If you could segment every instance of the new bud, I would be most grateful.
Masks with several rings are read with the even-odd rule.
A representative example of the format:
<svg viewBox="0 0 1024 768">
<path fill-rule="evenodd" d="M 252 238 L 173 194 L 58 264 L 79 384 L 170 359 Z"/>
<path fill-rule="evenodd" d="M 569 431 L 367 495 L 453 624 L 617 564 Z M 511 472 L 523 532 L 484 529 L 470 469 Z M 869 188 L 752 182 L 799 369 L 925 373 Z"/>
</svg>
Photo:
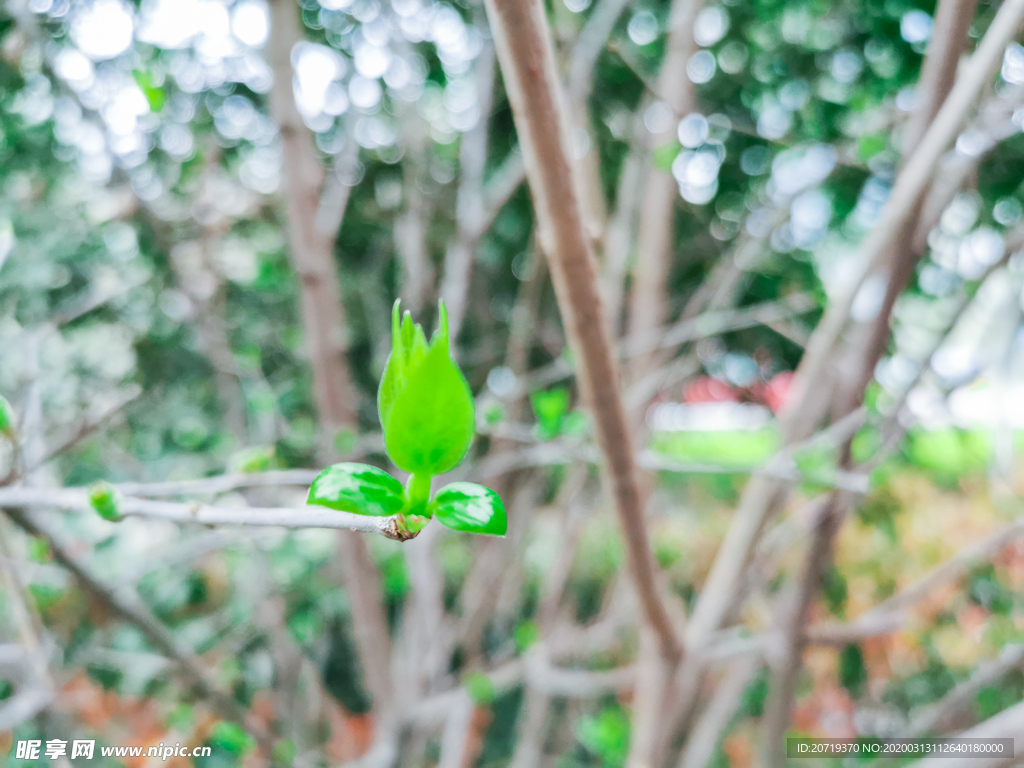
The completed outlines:
<svg viewBox="0 0 1024 768">
<path fill-rule="evenodd" d="M 14 425 L 15 421 L 13 409 L 8 401 L 2 396 L 0 396 L 0 434 L 11 440 L 15 439 Z"/>
<path fill-rule="evenodd" d="M 475 430 L 474 402 L 466 379 L 451 358 L 447 312 L 442 301 L 439 310 L 439 326 L 428 344 L 422 326 L 413 323 L 409 311 L 401 318 L 399 304 L 396 300 L 392 316 L 393 347 L 385 368 L 378 393 L 378 405 L 387 452 L 398 467 L 415 475 L 439 475 L 455 467 L 467 453 Z"/>
<path fill-rule="evenodd" d="M 106 482 L 101 481 L 91 486 L 88 492 L 88 497 L 90 505 L 98 515 L 107 520 L 114 522 L 121 520 L 122 516 L 120 512 L 120 494 L 113 486 Z"/>
</svg>

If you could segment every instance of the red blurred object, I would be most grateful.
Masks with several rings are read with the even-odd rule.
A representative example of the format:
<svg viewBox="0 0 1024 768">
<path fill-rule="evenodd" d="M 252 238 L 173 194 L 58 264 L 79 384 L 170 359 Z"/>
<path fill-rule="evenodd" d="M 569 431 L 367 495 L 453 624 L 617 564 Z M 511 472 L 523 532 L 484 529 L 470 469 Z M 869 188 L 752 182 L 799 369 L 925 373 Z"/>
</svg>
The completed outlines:
<svg viewBox="0 0 1024 768">
<path fill-rule="evenodd" d="M 739 400 L 737 393 L 727 384 L 712 377 L 704 376 L 696 379 L 689 384 L 684 391 L 682 401 L 688 403 L 719 402 L 735 402 Z"/>
<path fill-rule="evenodd" d="M 776 415 L 785 405 L 789 397 L 794 376 L 793 372 L 787 371 L 778 374 L 765 384 L 761 393 L 762 400 Z"/>
</svg>

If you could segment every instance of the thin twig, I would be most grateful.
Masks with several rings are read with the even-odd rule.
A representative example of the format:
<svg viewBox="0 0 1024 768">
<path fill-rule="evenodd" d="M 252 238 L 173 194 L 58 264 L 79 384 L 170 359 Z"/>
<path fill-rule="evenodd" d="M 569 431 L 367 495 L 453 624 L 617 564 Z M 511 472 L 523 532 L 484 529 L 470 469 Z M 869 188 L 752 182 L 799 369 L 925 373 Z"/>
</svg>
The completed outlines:
<svg viewBox="0 0 1024 768">
<path fill-rule="evenodd" d="M 1014 740 L 1013 755 L 1018 758 L 1024 751 L 1024 703 L 1019 703 L 1006 709 L 972 728 L 957 734 L 958 739 L 985 739 L 1010 738 Z M 969 754 L 962 757 L 952 756 L 929 757 L 911 764 L 908 768 L 993 768 L 1007 765 L 1007 758 L 1002 756 Z"/>
<path fill-rule="evenodd" d="M 0 519 L 0 554 L 5 560 L 0 566 L 6 595 L 28 663 L 24 667 L 30 673 L 29 680 L 22 681 L 14 697 L 18 702 L 5 703 L 0 713 L 0 722 L 9 721 L 0 727 L 11 728 L 20 721 L 9 722 L 15 715 L 27 719 L 53 702 L 56 687 L 50 671 L 43 640 L 43 625 L 38 613 L 31 605 L 26 586 L 15 569 L 6 534 L 6 521 Z"/>
<path fill-rule="evenodd" d="M 667 309 L 670 305 L 665 294 L 669 276 L 675 229 L 675 210 L 679 194 L 678 182 L 667 169 L 652 168 L 647 172 L 641 205 L 636 247 L 636 263 L 633 274 L 633 291 L 630 303 L 629 330 L 631 334 L 647 334 L 665 324 Z M 687 62 L 699 49 L 694 37 L 694 26 L 704 0 L 673 0 L 670 11 L 666 52 L 660 68 L 657 91 L 672 115 L 686 115 L 696 107 L 696 86 L 686 72 Z M 645 352 L 632 362 L 630 369 L 631 381 L 640 378 L 659 362 L 660 356 Z M 649 149 L 674 141 L 675 133 L 675 120 L 669 120 L 666 129 L 648 136 Z"/>
<path fill-rule="evenodd" d="M 975 52 L 962 68 L 955 84 L 919 144 L 898 175 L 879 222 L 869 233 L 862 244 L 857 262 L 862 267 L 858 276 L 850 281 L 845 292 L 830 304 L 820 324 L 812 336 L 800 365 L 793 398 L 786 412 L 787 433 L 797 436 L 811 428 L 820 416 L 816 409 L 808 408 L 804 396 L 819 388 L 838 339 L 848 323 L 854 299 L 866 275 L 888 265 L 894 254 L 891 249 L 893 239 L 917 206 L 936 170 L 939 158 L 952 142 L 968 118 L 970 112 L 1001 62 L 1006 46 L 1017 32 L 1024 12 L 1024 0 L 1007 0 L 1000 7 Z"/>
<path fill-rule="evenodd" d="M 844 644 L 875 635 L 895 631 L 904 622 L 906 612 L 938 588 L 955 581 L 981 563 L 987 562 L 1006 546 L 1024 536 L 1024 518 L 1019 518 L 1003 526 L 984 538 L 962 549 L 914 583 L 866 612 L 849 624 L 824 623 L 812 626 L 808 631 L 809 637 L 816 643 Z"/>
<path fill-rule="evenodd" d="M 734 716 L 741 697 L 751 677 L 757 670 L 761 662 L 760 654 L 752 653 L 741 658 L 727 669 L 723 678 L 716 688 L 705 710 L 695 724 L 690 734 L 678 764 L 678 768 L 703 768 L 708 765 L 723 733 Z"/>
<path fill-rule="evenodd" d="M 781 300 L 764 302 L 734 309 L 715 309 L 694 317 L 684 319 L 651 332 L 625 337 L 616 348 L 619 359 L 624 361 L 653 350 L 668 352 L 689 342 L 790 318 L 816 310 L 818 306 L 808 294 L 796 294 Z M 526 375 L 512 396 L 520 396 L 533 390 L 573 376 L 576 372 L 573 366 L 560 358 Z M 648 389 L 647 382 L 663 379 L 664 365 L 632 385 L 630 389 Z"/>
<path fill-rule="evenodd" d="M 212 506 L 195 502 L 167 502 L 125 496 L 120 502 L 119 511 L 122 515 L 158 518 L 176 522 L 215 525 L 275 526 L 293 528 L 319 527 L 381 534 L 389 538 L 404 540 L 407 536 L 398 531 L 395 517 L 371 517 L 314 506 L 290 508 L 232 508 Z M 91 510 L 87 488 L 46 489 L 42 488 L 6 487 L 0 489 L 0 507 L 33 508 L 46 507 L 85 511 Z"/>
<path fill-rule="evenodd" d="M 440 290 L 448 311 L 451 338 L 457 338 L 464 318 L 469 297 L 473 259 L 478 242 L 485 230 L 486 222 L 493 219 L 483 194 L 491 110 L 495 83 L 495 66 L 493 46 L 486 42 L 475 62 L 476 98 L 479 115 L 478 121 L 461 139 L 459 161 L 461 170 L 456 207 L 456 234 L 446 252 L 444 260 L 444 274 Z M 520 173 L 520 183 L 524 174 Z"/>
<path fill-rule="evenodd" d="M 912 738 L 926 735 L 943 733 L 950 718 L 971 705 L 977 698 L 982 689 L 996 684 L 1010 672 L 1024 667 L 1024 644 L 1010 644 L 1003 647 L 997 659 L 980 664 L 975 672 L 966 680 L 957 685 L 936 702 L 930 705 L 912 719 L 906 730 L 901 733 L 901 737 Z"/>
<path fill-rule="evenodd" d="M 441 738 L 441 748 L 437 768 L 464 768 L 467 764 L 466 756 L 467 738 L 471 728 L 475 706 L 472 700 L 464 690 L 460 690 L 458 695 L 450 706 L 444 729 Z"/>
<path fill-rule="evenodd" d="M 26 468 L 26 472 L 30 474 L 56 456 L 70 449 L 91 435 L 102 426 L 105 421 L 118 413 L 142 394 L 142 387 L 131 387 L 122 397 L 96 414 L 88 416 L 81 421 L 70 434 L 53 445 L 47 447 L 44 453 L 34 461 L 32 465 Z"/>
<path fill-rule="evenodd" d="M 345 319 L 341 301 L 342 294 L 333 253 L 336 232 L 323 232 L 317 227 L 316 220 L 324 172 L 314 150 L 312 133 L 304 123 L 296 107 L 292 90 L 293 77 L 291 54 L 293 46 L 303 39 L 297 6 L 288 0 L 275 0 L 271 5 L 273 31 L 267 48 L 267 58 L 275 75 L 270 100 L 271 111 L 280 130 L 284 161 L 282 166 L 287 198 L 289 251 L 299 282 L 304 333 L 314 380 L 314 395 L 328 442 L 337 429 L 356 423 L 356 391 L 350 379 L 345 357 L 347 345 Z"/>
</svg>

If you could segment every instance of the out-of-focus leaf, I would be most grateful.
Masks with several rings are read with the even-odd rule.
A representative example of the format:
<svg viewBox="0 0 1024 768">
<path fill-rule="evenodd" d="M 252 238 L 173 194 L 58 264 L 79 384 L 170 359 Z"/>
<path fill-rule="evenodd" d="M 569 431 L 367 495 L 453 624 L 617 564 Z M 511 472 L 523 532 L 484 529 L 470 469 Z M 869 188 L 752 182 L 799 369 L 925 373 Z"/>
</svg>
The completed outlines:
<svg viewBox="0 0 1024 768">
<path fill-rule="evenodd" d="M 163 88 L 155 84 L 156 79 L 151 71 L 135 70 L 133 73 L 134 79 L 145 96 L 152 112 L 156 113 L 160 112 L 163 108 L 167 98 L 167 93 Z"/>
<path fill-rule="evenodd" d="M 232 457 L 231 466 L 233 471 L 241 473 L 255 473 L 270 470 L 276 451 L 274 446 L 258 446 L 243 450 Z"/>
<path fill-rule="evenodd" d="M 210 735 L 210 741 L 215 746 L 235 754 L 242 755 L 252 750 L 255 745 L 255 740 L 237 724 L 225 721 L 221 721 L 214 725 Z"/>
<path fill-rule="evenodd" d="M 344 456 L 354 450 L 358 440 L 358 433 L 351 429 L 343 428 L 336 431 L 333 441 L 334 449 L 340 456 Z"/>
<path fill-rule="evenodd" d="M 472 671 L 463 676 L 462 681 L 463 686 L 472 700 L 478 705 L 486 705 L 491 703 L 495 696 L 495 686 L 491 679 L 486 675 L 477 671 Z"/>
<path fill-rule="evenodd" d="M 13 409 L 9 402 L 0 394 L 0 434 L 10 439 L 14 439 L 14 427 L 15 419 Z"/>
<path fill-rule="evenodd" d="M 868 678 L 863 656 L 858 644 L 849 644 L 841 651 L 839 657 L 839 668 L 838 672 L 840 684 L 855 698 L 859 697 Z"/>
<path fill-rule="evenodd" d="M 673 162 L 681 150 L 683 146 L 676 141 L 674 141 L 655 148 L 652 153 L 652 163 L 654 167 L 661 171 L 668 171 L 672 166 Z"/>
<path fill-rule="evenodd" d="M 598 716 L 586 716 L 580 719 L 577 730 L 578 738 L 583 745 L 602 760 L 604 766 L 615 768 L 624 764 L 628 752 L 630 736 L 630 721 L 627 713 L 620 706 L 606 707 Z"/>
<path fill-rule="evenodd" d="M 530 402 L 538 420 L 537 427 L 538 436 L 542 439 L 550 439 L 558 435 L 562 418 L 568 409 L 569 401 L 569 393 L 567 389 L 559 387 L 546 391 L 538 390 L 530 394 Z"/>
<path fill-rule="evenodd" d="M 120 506 L 120 493 L 107 482 L 99 482 L 90 487 L 88 494 L 90 506 L 104 519 L 115 522 L 121 519 Z"/>
<path fill-rule="evenodd" d="M 541 634 L 539 625 L 534 621 L 525 621 L 517 625 L 513 631 L 513 638 L 517 649 L 520 653 L 524 652 L 541 639 Z"/>
<path fill-rule="evenodd" d="M 272 760 L 274 765 L 286 768 L 294 763 L 295 758 L 297 754 L 297 748 L 294 742 L 289 739 L 282 739 L 274 744 Z"/>
</svg>

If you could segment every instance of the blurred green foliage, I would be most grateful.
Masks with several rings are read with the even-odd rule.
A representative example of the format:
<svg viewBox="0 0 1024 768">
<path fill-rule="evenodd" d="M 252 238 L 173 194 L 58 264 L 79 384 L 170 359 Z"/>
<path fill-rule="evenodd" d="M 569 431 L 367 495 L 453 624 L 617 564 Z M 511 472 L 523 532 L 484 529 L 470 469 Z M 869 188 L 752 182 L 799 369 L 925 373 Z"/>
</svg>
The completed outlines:
<svg viewBox="0 0 1024 768">
<path fill-rule="evenodd" d="M 116 154 L 104 102 L 61 75 L 54 56 L 77 45 L 69 17 L 41 10 L 28 31 L 0 7 L 0 413 L 0 477 L 13 459 L 13 428 L 43 413 L 46 438 L 56 444 L 106 407 L 124 407 L 46 465 L 47 481 L 68 485 L 196 478 L 222 473 L 320 466 L 321 445 L 344 455 L 373 442 L 379 426 L 374 397 L 389 347 L 388 309 L 404 287 L 405 269 L 395 232 L 415 185 L 427 206 L 422 244 L 437 275 L 455 229 L 462 140 L 450 121 L 475 65 L 452 66 L 430 39 L 390 41 L 389 54 L 423 76 L 422 90 L 407 98 L 384 77 L 379 104 L 349 109 L 317 127 L 317 154 L 350 195 L 333 251 L 346 314 L 346 360 L 360 397 L 357 427 L 321 436 L 303 338 L 298 278 L 287 253 L 279 148 L 264 91 L 242 81 L 188 81 L 199 62 L 193 42 L 174 49 L 138 41 L 125 55 L 88 64 L 110 95 L 132 84 L 140 95 L 141 152 Z M 793 370 L 832 290 L 826 279 L 876 219 L 900 159 L 899 130 L 927 42 L 900 31 L 909 13 L 935 13 L 927 0 L 724 1 L 706 6 L 724 15 L 722 35 L 701 47 L 712 56 L 713 73 L 697 87 L 699 111 L 708 121 L 705 146 L 721 164 L 707 202 L 676 199 L 667 316 L 676 319 L 708 275 L 750 238 L 759 245 L 736 287 L 737 308 L 809 294 L 818 308 L 775 327 L 760 325 L 711 337 L 688 349 L 700 370 L 746 403 L 777 374 Z M 112 584 L 129 571 L 140 596 L 182 645 L 218 658 L 217 673 L 247 707 L 274 684 L 266 640 L 252 629 L 251 589 L 262 588 L 285 598 L 287 632 L 348 716 L 370 712 L 346 593 L 337 587 L 334 537 L 322 531 L 295 531 L 230 543 L 211 556 L 165 561 L 174 544 L 159 529 L 112 528 L 93 514 L 56 517 Z M 822 586 L 822 608 L 835 619 L 850 619 L 921 575 L 959 545 L 1003 521 L 986 496 L 996 443 L 986 428 L 916 427 L 872 476 L 872 487 L 847 525 Z M 885 668 L 869 644 L 846 646 L 819 663 L 854 701 L 875 697 L 901 717 L 938 699 L 1006 643 L 1019 641 L 1020 586 L 1006 558 L 968 573 L 914 631 L 893 641 Z M 660 473 L 654 488 L 659 514 L 652 522 L 656 559 L 687 601 L 700 589 L 748 472 L 771 458 L 781 445 L 776 427 L 654 430 L 647 446 L 668 459 L 717 470 L 711 474 Z M 99 615 L 60 572 L 43 540 L 29 538 L 25 552 L 36 568 L 28 591 L 72 668 L 80 664 L 103 693 L 158 700 L 166 726 L 182 733 L 200 728 L 199 708 L 172 687 L 163 668 L 142 663 L 155 650 L 137 633 Z M 636 125 L 648 117 L 671 9 L 668 0 L 639 0 L 624 11 L 596 64 L 588 136 L 605 205 L 614 210 Z M 454 350 L 473 395 L 481 395 L 509 344 L 535 235 L 530 196 L 520 187 L 499 212 L 475 252 L 469 308 Z M 488 714 L 478 766 L 508 765 L 524 699 L 522 687 L 499 691 L 474 665 L 496 663 L 543 640 L 536 614 L 538 583 L 552 553 L 524 544 L 529 580 L 488 624 L 481 648 L 459 648 L 447 670 Z M 605 699 L 572 706 L 556 700 L 546 744 L 559 751 L 559 765 L 623 765 L 629 744 L 628 704 Z M 580 624 L 599 616 L 623 575 L 619 532 L 605 504 L 588 509 L 562 607 Z M 984 227 L 1005 236 L 1021 216 L 1024 139 L 1014 132 L 986 154 L 964 203 L 975 212 L 965 232 L 942 232 L 955 259 L 965 236 Z M 984 290 L 934 250 L 912 279 L 913 312 L 899 313 L 890 353 L 913 359 L 955 298 Z M 539 440 L 586 440 L 589 428 L 572 381 L 530 391 L 528 412 L 512 402 L 493 403 L 481 414 L 490 427 L 512 426 Z M 301 2 L 307 37 L 342 56 L 350 84 L 360 35 L 393 12 L 394 4 Z M 391 632 L 399 634 L 415 590 L 408 554 L 395 542 L 371 540 Z M 463 589 L 482 551 L 468 537 L 450 533 L 435 542 L 443 607 L 461 621 Z M 561 359 L 571 365 L 551 284 L 539 287 L 522 374 Z M 499 81 L 489 119 L 485 176 L 490 182 L 517 144 L 509 104 Z M 834 485 L 838 452 L 813 445 L 794 457 L 808 497 Z M 216 750 L 205 766 L 240 765 L 252 742 L 238 727 L 221 721 L 202 735 Z M 549 2 L 560 56 L 601 4 Z M 979 718 L 1021 701 L 1024 679 L 1017 672 L 982 690 L 972 705 Z M 737 739 L 763 714 L 769 678 L 763 669 L 746 686 L 731 727 Z M 831 154 L 825 175 L 808 188 L 787 185 L 786 163 L 815 146 Z M 692 148 L 671 140 L 644 159 L 645 170 L 668 170 Z M 396 135 L 391 143 L 364 142 L 347 168 L 343 149 L 374 121 Z M 450 9 L 454 28 L 471 29 L 480 14 L 470 3 L 427 3 L 431 13 Z M 882 446 L 877 423 L 868 423 L 853 440 L 852 457 L 865 461 Z M 900 392 L 880 375 L 865 402 L 874 421 Z M 101 517 L 117 517 L 116 495 L 101 484 L 92 502 Z M 638 42 L 629 27 L 641 13 L 654 18 L 654 39 Z M 568 472 L 542 468 L 549 500 L 558 497 Z M 971 38 L 979 40 L 998 4 L 982 1 Z M 821 680 L 807 680 L 797 706 L 818 707 Z M 296 744 L 280 741 L 273 760 L 285 766 L 296 758 Z M 402 128 L 419 124 L 425 149 L 415 153 Z M 19 725 L 13 738 L 47 738 L 36 722 Z M 625 665 L 634 649 L 627 644 L 599 661 Z M 232 132 L 230 115 L 249 114 L 246 132 Z M 363 461 L 384 466 L 388 458 L 377 446 Z M 222 333 L 219 348 L 203 320 L 212 317 Z M 765 586 L 770 595 L 785 586 L 788 571 Z M 940 394 L 959 383 L 955 378 L 933 383 Z M 732 764 L 724 742 L 714 765 Z M 685 382 L 665 392 L 679 401 Z"/>
</svg>

